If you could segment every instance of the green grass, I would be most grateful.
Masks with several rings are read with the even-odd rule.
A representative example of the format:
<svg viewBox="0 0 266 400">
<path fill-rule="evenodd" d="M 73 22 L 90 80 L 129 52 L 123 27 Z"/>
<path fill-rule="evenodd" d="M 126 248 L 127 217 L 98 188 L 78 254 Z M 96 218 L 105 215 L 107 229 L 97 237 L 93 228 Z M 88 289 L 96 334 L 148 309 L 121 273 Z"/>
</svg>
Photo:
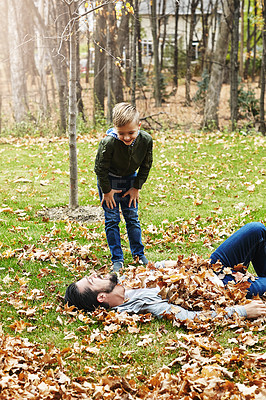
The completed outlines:
<svg viewBox="0 0 266 400">
<path fill-rule="evenodd" d="M 66 138 L 14 138 L 8 137 L 0 142 L 0 250 L 2 255 L 0 270 L 1 287 L 0 294 L 0 318 L 4 332 L 24 336 L 46 348 L 56 347 L 62 350 L 70 347 L 63 356 L 70 373 L 77 375 L 86 375 L 86 368 L 91 366 L 98 371 L 105 368 L 113 375 L 130 376 L 139 382 L 176 358 L 178 354 L 172 345 L 176 339 L 176 328 L 168 321 L 155 321 L 139 324 L 140 334 L 129 334 L 126 327 L 100 341 L 90 342 L 90 335 L 97 329 L 104 331 L 103 323 L 91 318 L 86 323 L 60 309 L 60 299 L 68 283 L 84 274 L 88 268 L 110 267 L 110 256 L 106 243 L 103 221 L 82 227 L 77 223 L 44 220 L 36 213 L 43 207 L 53 207 L 68 204 L 69 188 L 68 143 Z M 235 133 L 169 132 L 154 133 L 154 163 L 148 180 L 141 191 L 139 211 L 147 257 L 152 261 L 175 258 L 180 254 L 196 253 L 207 258 L 210 254 L 228 235 L 247 222 L 256 221 L 266 222 L 266 166 L 265 140 L 259 135 L 246 136 Z M 95 156 L 99 139 L 95 134 L 78 137 L 79 204 L 99 206 L 95 175 L 93 171 Z M 65 242 L 74 243 L 76 247 L 89 245 L 86 260 L 66 252 Z M 31 246 L 51 253 L 44 259 L 32 259 L 29 252 L 28 258 L 23 256 Z M 132 262 L 124 224 L 121 222 L 121 232 L 126 264 Z M 226 347 L 226 337 L 223 329 L 216 328 L 215 338 Z M 147 346 L 136 346 L 143 335 L 150 335 L 153 341 Z M 20 333 L 14 330 L 18 320 L 28 324 Z M 97 356 L 85 350 L 86 346 L 98 348 Z M 230 337 L 239 335 L 232 329 L 226 333 Z M 72 332 L 75 339 L 65 338 Z M 54 250 L 63 252 L 55 256 Z M 27 316 L 29 310 L 37 309 Z M 175 364 L 173 372 L 179 368 Z"/>
</svg>

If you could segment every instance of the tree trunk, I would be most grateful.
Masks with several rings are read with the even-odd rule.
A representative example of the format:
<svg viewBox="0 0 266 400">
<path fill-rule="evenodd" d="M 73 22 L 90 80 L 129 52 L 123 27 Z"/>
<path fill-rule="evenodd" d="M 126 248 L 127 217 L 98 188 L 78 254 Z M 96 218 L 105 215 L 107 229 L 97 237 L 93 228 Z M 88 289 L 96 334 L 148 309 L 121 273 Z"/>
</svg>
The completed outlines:
<svg viewBox="0 0 266 400">
<path fill-rule="evenodd" d="M 244 79 L 247 79 L 248 77 L 250 61 L 251 46 L 250 42 L 251 43 L 250 25 L 250 21 L 249 17 L 250 13 L 250 0 L 248 0 L 247 17 L 247 43 L 246 41 L 247 54 L 244 71 Z"/>
<path fill-rule="evenodd" d="M 195 15 L 196 10 L 199 0 L 191 0 L 190 25 L 189 41 L 188 45 L 186 59 L 186 79 L 185 83 L 186 93 L 186 104 L 189 105 L 191 104 L 190 88 L 191 76 L 191 69 L 192 53 L 192 49 L 193 35 L 195 27 L 195 19 L 196 13 Z"/>
<path fill-rule="evenodd" d="M 233 20 L 232 29 L 231 44 L 230 67 L 231 72 L 230 93 L 230 102 L 231 122 L 232 130 L 235 130 L 238 117 L 238 59 L 239 37 L 239 28 L 240 6 L 240 0 L 234 0 L 233 5 Z"/>
<path fill-rule="evenodd" d="M 137 21 L 135 17 L 133 20 L 133 32 L 132 51 L 132 71 L 131 90 L 131 104 L 134 106 L 136 106 L 136 70 L 137 68 L 136 63 L 136 59 L 137 31 Z M 135 10 L 138 6 L 138 0 L 135 0 L 134 3 L 134 8 Z"/>
<path fill-rule="evenodd" d="M 166 0 L 163 0 L 162 14 L 161 19 L 163 22 L 163 30 L 161 46 L 160 59 L 160 75 L 163 69 L 163 68 L 164 50 L 166 38 L 166 32 L 167 22 L 167 18 L 168 18 L 165 12 L 166 8 Z M 159 38 L 160 36 L 160 31 L 159 33 Z"/>
<path fill-rule="evenodd" d="M 138 60 L 138 74 L 141 75 L 143 74 L 142 55 L 142 51 L 141 34 L 141 27 L 139 15 L 139 0 L 135 0 L 135 5 L 134 14 L 136 21 L 137 46 Z"/>
<path fill-rule="evenodd" d="M 241 28 L 240 47 L 240 56 L 239 71 L 240 77 L 243 78 L 244 72 L 244 63 L 243 58 L 244 60 L 244 6 L 245 2 L 246 1 L 242 0 L 241 5 Z"/>
<path fill-rule="evenodd" d="M 208 14 L 210 13 L 208 9 L 207 13 L 204 9 L 204 4 L 203 0 L 200 0 L 201 13 L 202 23 L 202 37 L 200 49 L 201 59 L 201 71 L 203 72 L 205 68 L 205 62 L 207 49 L 208 33 Z M 210 7 L 210 3 L 209 2 L 208 7 Z"/>
<path fill-rule="evenodd" d="M 44 38 L 41 30 L 37 29 L 36 32 L 36 41 L 37 47 L 35 53 L 36 67 L 38 71 L 40 78 L 40 109 L 43 115 L 47 116 L 49 108 L 48 95 L 47 79 L 47 75 L 46 71 L 47 67 L 46 48 Z M 46 25 L 47 25 L 47 21 L 45 21 L 45 14 L 47 15 L 47 9 L 45 13 L 45 9 L 44 0 L 38 0 L 38 9 L 40 14 Z"/>
<path fill-rule="evenodd" d="M 104 114 L 105 83 L 105 73 L 106 53 L 104 50 L 106 46 L 106 37 L 105 33 L 106 29 L 106 14 L 104 9 L 98 11 L 96 15 L 96 23 L 95 36 L 94 40 L 95 46 L 94 45 L 95 51 L 94 74 L 94 90 L 93 88 L 94 96 L 94 113 L 93 111 L 94 119 L 94 123 L 96 123 L 98 117 L 102 117 Z"/>
<path fill-rule="evenodd" d="M 129 24 L 128 26 L 128 30 L 129 34 L 126 36 L 125 41 L 125 79 L 127 88 L 129 88 L 131 83 L 131 56 L 130 39 L 130 35 L 131 29 L 129 29 Z"/>
<path fill-rule="evenodd" d="M 178 84 L 178 28 L 179 10 L 179 2 L 176 2 L 175 7 L 175 24 L 174 43 L 174 63 L 173 78 L 174 90 L 177 90 Z"/>
<path fill-rule="evenodd" d="M 252 82 L 256 81 L 255 80 L 256 68 L 256 61 L 257 37 L 257 3 L 258 2 L 254 1 L 254 15 L 255 23 L 254 21 L 253 42 L 254 40 L 253 49 L 253 55 L 252 72 Z"/>
<path fill-rule="evenodd" d="M 64 29 L 67 24 L 67 20 L 68 16 L 67 9 L 66 5 L 62 2 L 55 2 L 53 9 L 53 14 L 51 9 L 49 13 L 50 18 L 49 25 L 51 27 L 50 36 L 56 38 L 53 40 L 49 40 L 48 45 L 50 60 L 56 83 L 59 96 L 60 129 L 61 133 L 66 133 L 67 129 L 67 83 L 68 79 L 67 68 L 68 51 L 65 40 L 62 40 L 62 36 Z M 52 8 L 52 3 L 48 3 Z M 51 21 L 57 21 L 55 23 Z"/>
<path fill-rule="evenodd" d="M 113 49 L 114 39 L 113 41 L 114 26 L 113 7 L 111 3 L 109 3 L 108 6 L 107 30 L 107 42 L 106 46 L 107 52 L 107 64 L 106 62 L 107 68 L 107 122 L 111 124 L 112 118 L 112 110 L 115 104 L 113 92 L 113 64 L 112 59 Z"/>
<path fill-rule="evenodd" d="M 76 45 L 76 88 L 77 104 L 78 116 L 79 114 L 84 122 L 86 119 L 84 113 L 84 104 L 82 98 L 82 88 L 80 80 L 80 51 L 79 30 L 79 21 L 75 21 L 76 27 L 75 26 Z"/>
<path fill-rule="evenodd" d="M 124 98 L 123 89 L 124 89 L 123 80 L 123 74 L 122 70 L 123 62 L 123 55 L 126 43 L 127 43 L 127 38 L 129 35 L 129 14 L 124 9 L 121 18 L 119 27 L 117 26 L 118 22 L 114 17 L 113 27 L 114 31 L 112 36 L 113 38 L 113 54 L 115 58 L 112 62 L 113 64 L 113 73 L 114 75 L 113 80 L 114 84 L 113 85 L 114 103 L 123 102 Z"/>
<path fill-rule="evenodd" d="M 155 106 L 157 107 L 161 107 L 162 100 L 161 89 L 160 79 L 159 62 L 158 46 L 157 27 L 157 0 L 153 0 L 151 3 L 151 26 L 153 41 L 153 48 L 154 70 L 154 76 L 155 80 L 154 84 Z"/>
<path fill-rule="evenodd" d="M 77 157 L 76 134 L 76 117 L 77 113 L 76 100 L 76 29 L 76 25 L 73 21 L 70 25 L 69 40 L 69 49 L 70 53 L 69 62 L 69 147 L 70 179 L 69 202 L 69 206 L 72 210 L 78 207 L 78 178 Z M 74 6 L 72 2 L 69 7 L 69 16 L 70 22 L 73 18 Z"/>
<path fill-rule="evenodd" d="M 87 33 L 87 60 L 86 65 L 85 82 L 88 83 L 89 83 L 90 66 L 91 62 L 90 46 L 91 34 L 88 28 Z"/>
<path fill-rule="evenodd" d="M 260 129 L 261 133 L 265 136 L 266 134 L 265 113 L 265 88 L 266 82 L 265 78 L 266 62 L 266 5 L 264 0 L 263 9 L 263 16 L 264 24 L 262 34 L 263 52 L 262 52 L 261 73 L 260 82 L 261 86 L 260 99 Z"/>
<path fill-rule="evenodd" d="M 20 18 L 23 12 L 23 6 L 22 2 L 18 2 L 14 0 L 9 0 L 7 4 L 8 4 L 8 30 L 9 52 L 11 79 L 12 96 L 15 121 L 19 123 L 25 120 L 27 116 L 28 110 L 27 91 L 26 76 L 23 62 L 22 47 L 22 39 L 20 33 L 20 27 L 21 23 Z"/>
<path fill-rule="evenodd" d="M 219 35 L 217 41 L 215 50 L 213 56 L 213 60 L 211 68 L 211 74 L 206 97 L 203 121 L 203 127 L 209 128 L 218 127 L 218 111 L 220 95 L 223 80 L 223 76 L 228 48 L 233 16 L 232 12 L 233 0 L 228 0 L 225 4 L 224 10 L 224 14 L 221 20 L 220 27 Z"/>
</svg>

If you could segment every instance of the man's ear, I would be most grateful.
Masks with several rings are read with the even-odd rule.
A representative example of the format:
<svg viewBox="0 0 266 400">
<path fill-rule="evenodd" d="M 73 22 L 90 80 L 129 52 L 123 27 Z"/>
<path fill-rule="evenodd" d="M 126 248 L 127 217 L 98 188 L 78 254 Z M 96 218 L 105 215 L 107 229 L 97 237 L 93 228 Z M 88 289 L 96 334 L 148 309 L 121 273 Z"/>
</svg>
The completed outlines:
<svg viewBox="0 0 266 400">
<path fill-rule="evenodd" d="M 97 297 L 97 301 L 100 303 L 105 302 L 107 295 L 107 293 L 103 292 L 99 292 L 101 293 L 98 293 Z"/>
</svg>

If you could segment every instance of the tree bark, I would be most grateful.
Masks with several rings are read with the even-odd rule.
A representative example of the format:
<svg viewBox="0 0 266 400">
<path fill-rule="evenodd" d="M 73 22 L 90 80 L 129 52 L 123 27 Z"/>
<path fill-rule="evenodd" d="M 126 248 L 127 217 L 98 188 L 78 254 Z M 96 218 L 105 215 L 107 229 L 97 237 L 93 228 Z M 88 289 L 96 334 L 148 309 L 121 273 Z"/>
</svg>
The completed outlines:
<svg viewBox="0 0 266 400">
<path fill-rule="evenodd" d="M 135 17 L 133 20 L 133 29 L 132 58 L 132 71 L 131 90 L 131 104 L 134 106 L 136 106 L 136 78 L 137 74 L 136 71 L 137 69 L 136 60 L 137 32 L 137 21 Z M 135 10 L 138 6 L 138 0 L 135 0 L 134 3 L 134 8 Z"/>
<path fill-rule="evenodd" d="M 69 49 L 70 53 L 69 62 L 69 129 L 69 161 L 70 179 L 69 202 L 69 208 L 74 209 L 78 207 L 78 179 L 77 156 L 76 133 L 76 117 L 77 113 L 76 100 L 76 26 L 75 22 L 70 22 L 69 41 Z M 72 2 L 69 6 L 69 17 L 70 21 L 73 19 L 74 5 Z"/>
<path fill-rule="evenodd" d="M 155 80 L 154 84 L 155 104 L 156 107 L 161 107 L 162 102 L 161 87 L 160 80 L 159 61 L 158 46 L 157 25 L 157 0 L 153 0 L 151 3 L 151 26 L 153 41 L 153 48 L 154 70 L 154 76 Z"/>
<path fill-rule="evenodd" d="M 76 87 L 77 105 L 78 115 L 82 116 L 81 117 L 84 122 L 86 120 L 84 112 L 84 105 L 82 97 L 82 88 L 80 80 L 80 54 L 79 25 L 79 21 L 76 21 L 75 35 L 76 41 L 76 58 L 75 56 L 76 62 Z"/>
<path fill-rule="evenodd" d="M 230 102 L 231 122 L 232 130 L 235 130 L 238 117 L 238 59 L 239 37 L 239 28 L 240 6 L 240 0 L 234 0 L 233 5 L 233 20 L 232 29 L 231 44 L 230 67 L 231 72 L 230 93 Z"/>
<path fill-rule="evenodd" d="M 112 5 L 110 2 L 108 5 L 107 29 L 107 42 L 106 46 L 107 52 L 107 104 L 107 122 L 111 124 L 112 118 L 112 110 L 114 106 L 115 102 L 113 92 L 113 64 L 112 59 L 114 39 L 113 37 L 114 29 L 114 18 L 113 14 L 114 10 Z"/>
<path fill-rule="evenodd" d="M 106 14 L 104 9 L 98 11 L 96 15 L 96 25 L 94 41 L 95 45 L 95 51 L 94 74 L 94 86 L 93 90 L 94 96 L 94 113 L 93 111 L 94 119 L 94 123 L 96 123 L 98 117 L 101 117 L 104 113 L 105 84 L 105 73 L 106 53 L 104 50 L 106 46 L 106 33 L 105 35 L 106 27 Z"/>
<path fill-rule="evenodd" d="M 114 31 L 112 36 L 113 38 L 113 56 L 116 58 L 112 60 L 113 66 L 113 75 L 114 73 L 113 82 L 113 89 L 114 99 L 115 103 L 123 102 L 124 98 L 123 89 L 124 89 L 123 80 L 123 74 L 122 70 L 123 64 L 123 55 L 125 47 L 127 42 L 127 38 L 129 35 L 129 14 L 124 9 L 121 17 L 120 24 L 118 28 L 118 21 L 114 20 L 113 24 L 114 26 Z"/>
<path fill-rule="evenodd" d="M 245 2 L 246 1 L 242 0 L 241 5 L 241 27 L 240 46 L 240 54 L 239 71 L 240 77 L 243 78 L 244 72 L 244 60 L 243 62 L 244 56 L 244 6 Z"/>
<path fill-rule="evenodd" d="M 162 14 L 160 20 L 163 21 L 163 29 L 162 40 L 160 48 L 161 49 L 160 56 L 160 75 L 162 71 L 163 70 L 164 54 L 164 50 L 166 38 L 166 32 L 167 22 L 167 18 L 168 18 L 165 12 L 166 8 L 166 0 L 163 0 Z M 159 38 L 160 36 L 160 30 L 159 32 Z"/>
<path fill-rule="evenodd" d="M 253 45 L 253 55 L 252 72 L 252 82 L 256 81 L 255 80 L 256 68 L 256 62 L 257 44 L 257 7 L 257 3 L 258 2 L 254 1 L 254 16 L 255 20 L 254 24 L 253 37 L 254 44 Z"/>
<path fill-rule="evenodd" d="M 195 27 L 195 14 L 196 10 L 199 0 L 191 0 L 190 15 L 190 28 L 189 39 L 186 57 L 186 78 L 185 82 L 186 94 L 186 104 L 189 105 L 191 104 L 190 88 L 191 76 L 191 69 L 192 53 L 192 49 L 193 35 Z"/>
<path fill-rule="evenodd" d="M 265 78 L 266 62 L 266 5 L 264 0 L 263 7 L 263 21 L 264 19 L 263 26 L 262 36 L 263 50 L 262 55 L 261 70 L 260 85 L 261 83 L 260 100 L 260 129 L 261 133 L 265 136 L 266 134 L 265 113 L 265 88 L 266 82 Z"/>
<path fill-rule="evenodd" d="M 208 128 L 219 127 L 218 116 L 218 111 L 220 96 L 221 89 L 223 80 L 223 75 L 228 48 L 233 16 L 232 12 L 233 0 L 229 0 L 225 2 L 223 18 L 221 19 L 219 35 L 217 41 L 215 50 L 213 56 L 213 60 L 211 68 L 211 74 L 206 97 L 204 112 L 203 123 L 203 127 Z"/>
<path fill-rule="evenodd" d="M 141 27 L 139 15 L 139 0 L 135 0 L 134 17 L 135 15 L 136 23 L 137 40 L 137 44 L 138 62 L 138 71 L 139 75 L 142 75 L 143 71 L 142 57 L 142 53 L 141 34 Z"/>
<path fill-rule="evenodd" d="M 178 28 L 179 10 L 179 2 L 176 2 L 175 9 L 175 25 L 174 44 L 174 61 L 173 78 L 174 90 L 177 90 L 178 86 Z"/>
<path fill-rule="evenodd" d="M 47 67 L 46 49 L 44 37 L 41 30 L 36 29 L 36 43 L 37 45 L 35 58 L 36 62 L 36 67 L 38 71 L 40 78 L 40 109 L 43 115 L 47 115 L 49 109 L 48 94 L 47 79 L 47 75 L 46 71 Z M 45 22 L 45 15 L 47 15 L 47 9 L 45 9 L 49 5 L 44 4 L 44 0 L 38 0 L 38 8 L 40 15 L 47 26 L 47 19 Z"/>
<path fill-rule="evenodd" d="M 14 0 L 9 0 L 7 4 L 8 4 L 8 33 L 9 49 L 9 53 L 11 76 L 12 99 L 13 101 L 14 117 L 16 122 L 19 123 L 25 120 L 27 116 L 28 110 L 27 90 L 26 77 L 23 61 L 22 46 L 22 39 L 20 34 L 20 30 L 21 22 L 19 19 L 23 12 L 23 4 Z"/>
<path fill-rule="evenodd" d="M 244 73 L 244 79 L 247 79 L 248 77 L 250 61 L 251 47 L 251 43 L 250 45 L 251 40 L 250 27 L 250 21 L 249 17 L 250 13 L 250 0 L 248 0 L 247 15 L 247 40 L 246 44 L 247 52 L 247 56 L 245 64 Z"/>
</svg>

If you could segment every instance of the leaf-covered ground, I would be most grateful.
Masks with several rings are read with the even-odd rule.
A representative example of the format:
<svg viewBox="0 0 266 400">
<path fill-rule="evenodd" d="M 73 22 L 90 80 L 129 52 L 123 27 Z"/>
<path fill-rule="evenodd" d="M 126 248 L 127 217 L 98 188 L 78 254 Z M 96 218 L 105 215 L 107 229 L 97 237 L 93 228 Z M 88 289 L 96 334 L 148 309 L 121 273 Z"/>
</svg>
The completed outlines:
<svg viewBox="0 0 266 400">
<path fill-rule="evenodd" d="M 102 273 L 109 272 L 110 260 L 102 219 L 92 223 L 73 219 L 51 220 L 44 210 L 65 206 L 68 200 L 67 138 L 2 138 L 0 145 L 0 238 L 1 264 L 0 313 L 1 323 L 0 342 L 0 399 L 179 399 L 183 400 L 236 399 L 266 399 L 266 349 L 265 320 L 246 321 L 236 317 L 225 319 L 223 306 L 244 301 L 245 281 L 227 290 L 211 289 L 207 259 L 214 248 L 245 222 L 260 220 L 265 223 L 265 140 L 260 136 L 254 136 L 196 133 L 190 135 L 175 131 L 167 134 L 154 134 L 154 164 L 148 181 L 141 192 L 140 215 L 146 252 L 152 264 L 146 269 L 131 261 L 124 225 L 120 226 L 126 262 L 125 272 L 134 288 L 141 286 L 147 274 L 152 271 L 153 278 L 148 285 L 160 284 L 163 296 L 170 297 L 177 312 L 179 305 L 198 310 L 217 309 L 218 315 L 214 320 L 206 318 L 180 324 L 170 319 L 159 321 L 148 315 L 143 316 L 120 314 L 111 311 L 99 310 L 91 314 L 77 313 L 63 304 L 62 299 L 66 286 L 72 281 L 95 269 Z M 93 163 L 99 137 L 87 135 L 78 137 L 79 157 L 80 206 L 99 209 Z M 153 262 L 167 258 L 177 260 L 177 267 L 172 271 L 154 271 Z M 177 289 L 180 296 L 174 296 Z"/>
</svg>

